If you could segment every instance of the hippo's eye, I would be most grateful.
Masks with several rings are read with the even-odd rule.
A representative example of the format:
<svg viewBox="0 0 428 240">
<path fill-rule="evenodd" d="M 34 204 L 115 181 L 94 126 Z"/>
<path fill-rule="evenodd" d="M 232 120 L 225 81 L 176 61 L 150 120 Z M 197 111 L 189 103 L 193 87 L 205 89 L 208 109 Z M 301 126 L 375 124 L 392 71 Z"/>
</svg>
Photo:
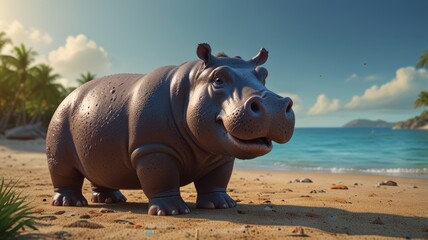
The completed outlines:
<svg viewBox="0 0 428 240">
<path fill-rule="evenodd" d="M 214 87 L 221 87 L 224 83 L 224 81 L 220 78 L 218 77 L 214 79 L 213 83 Z"/>
</svg>

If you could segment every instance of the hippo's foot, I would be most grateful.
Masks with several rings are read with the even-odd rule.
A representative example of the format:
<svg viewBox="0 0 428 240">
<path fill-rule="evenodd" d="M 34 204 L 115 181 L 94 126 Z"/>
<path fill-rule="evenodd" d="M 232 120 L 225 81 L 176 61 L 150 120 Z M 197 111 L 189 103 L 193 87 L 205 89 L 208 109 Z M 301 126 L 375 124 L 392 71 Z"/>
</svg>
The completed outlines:
<svg viewBox="0 0 428 240">
<path fill-rule="evenodd" d="M 157 216 L 171 215 L 186 214 L 190 213 L 190 210 L 187 205 L 180 196 L 169 196 L 167 197 L 163 197 L 151 198 L 149 201 L 149 207 L 148 214 L 151 215 L 159 215 Z"/>
<path fill-rule="evenodd" d="M 126 198 L 119 190 L 100 187 L 94 187 L 92 188 L 93 192 L 91 200 L 94 203 L 111 203 L 126 202 L 127 200 Z"/>
<path fill-rule="evenodd" d="M 65 189 L 56 189 L 55 191 L 56 193 L 53 198 L 53 200 L 52 205 L 57 206 L 87 206 L 88 204 L 87 200 L 84 197 L 80 191 Z"/>
<path fill-rule="evenodd" d="M 198 194 L 196 205 L 198 208 L 211 209 L 217 208 L 218 209 L 222 209 L 235 207 L 237 205 L 235 201 L 225 192 L 209 192 L 211 193 L 206 193 Z"/>
</svg>

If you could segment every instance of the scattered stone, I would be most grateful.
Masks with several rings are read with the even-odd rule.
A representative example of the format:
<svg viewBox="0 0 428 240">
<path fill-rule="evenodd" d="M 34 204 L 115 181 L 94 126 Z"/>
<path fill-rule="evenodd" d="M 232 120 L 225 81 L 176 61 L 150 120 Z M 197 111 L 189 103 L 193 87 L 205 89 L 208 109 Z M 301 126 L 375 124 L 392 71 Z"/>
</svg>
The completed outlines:
<svg viewBox="0 0 428 240">
<path fill-rule="evenodd" d="M 48 216 L 43 216 L 37 218 L 40 220 L 55 220 L 58 218 L 56 216 L 50 215 L 46 215 Z"/>
<path fill-rule="evenodd" d="M 299 197 L 306 198 L 310 198 L 312 196 L 308 195 L 302 195 Z"/>
<path fill-rule="evenodd" d="M 324 190 L 318 190 L 318 193 L 326 193 L 326 191 Z"/>
<path fill-rule="evenodd" d="M 302 180 L 301 179 L 301 183 L 311 183 L 314 181 L 310 180 L 312 179 L 306 178 Z"/>
<path fill-rule="evenodd" d="M 304 229 L 300 226 L 299 226 L 295 228 L 289 236 L 300 236 L 304 237 L 309 236 L 304 233 Z"/>
<path fill-rule="evenodd" d="M 94 229 L 104 228 L 104 226 L 100 224 L 89 222 L 86 220 L 79 220 L 77 221 L 72 223 L 66 226 L 67 227 L 87 228 Z"/>
<path fill-rule="evenodd" d="M 247 211 L 241 210 L 237 210 L 237 213 L 240 214 L 246 214 L 249 212 Z"/>
<path fill-rule="evenodd" d="M 306 217 L 315 218 L 319 218 L 320 216 L 320 214 L 314 213 L 306 213 L 305 215 Z"/>
<path fill-rule="evenodd" d="M 136 225 L 132 222 L 127 220 L 121 219 L 117 219 L 113 221 L 116 223 L 123 224 Z"/>
<path fill-rule="evenodd" d="M 354 186 L 358 186 L 359 184 L 358 183 L 354 183 Z"/>
<path fill-rule="evenodd" d="M 60 232 L 56 232 L 54 233 L 55 239 L 66 239 L 71 237 L 72 235 L 69 233 L 65 231 L 58 231 Z"/>
<path fill-rule="evenodd" d="M 385 180 L 387 181 L 384 181 L 380 183 L 379 184 L 379 185 L 388 186 L 397 186 L 399 185 L 395 182 L 390 180 Z"/>
<path fill-rule="evenodd" d="M 92 217 L 88 214 L 83 214 L 85 215 L 81 215 L 80 218 L 83 219 L 89 219 Z"/>
<path fill-rule="evenodd" d="M 113 213 L 114 211 L 114 210 L 106 208 L 102 208 L 98 211 L 101 213 Z"/>
<path fill-rule="evenodd" d="M 379 218 L 381 217 L 378 217 L 370 223 L 374 224 L 383 225 L 384 225 L 384 222 Z"/>
<path fill-rule="evenodd" d="M 55 215 L 61 215 L 65 213 L 65 211 L 62 210 L 54 212 Z"/>
<path fill-rule="evenodd" d="M 73 212 L 69 214 L 69 217 L 73 217 L 77 215 L 77 213 Z"/>
<path fill-rule="evenodd" d="M 295 179 L 294 182 L 299 183 L 300 183 L 300 179 Z"/>
<path fill-rule="evenodd" d="M 419 187 L 415 185 L 414 185 L 411 187 L 417 189 Z"/>
<path fill-rule="evenodd" d="M 330 188 L 332 189 L 347 190 L 348 190 L 348 187 L 345 185 L 335 185 Z"/>
<path fill-rule="evenodd" d="M 138 224 L 133 227 L 136 229 L 141 229 L 143 226 L 139 224 Z"/>
<path fill-rule="evenodd" d="M 267 204 L 271 204 L 271 201 L 270 200 L 266 200 L 262 203 Z"/>
<path fill-rule="evenodd" d="M 266 206 L 262 209 L 265 211 L 273 211 L 273 208 L 269 206 Z"/>
</svg>

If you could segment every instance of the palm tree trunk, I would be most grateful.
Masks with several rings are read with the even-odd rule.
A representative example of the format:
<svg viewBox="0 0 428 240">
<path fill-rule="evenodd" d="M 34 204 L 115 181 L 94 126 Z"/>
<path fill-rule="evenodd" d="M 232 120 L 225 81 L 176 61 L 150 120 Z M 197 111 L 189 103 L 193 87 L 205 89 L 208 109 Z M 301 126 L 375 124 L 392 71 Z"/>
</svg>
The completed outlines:
<svg viewBox="0 0 428 240">
<path fill-rule="evenodd" d="M 24 88 L 24 84 L 26 80 L 26 76 L 22 76 L 19 84 L 18 89 L 16 92 L 10 108 L 3 119 L 3 123 L 0 129 L 1 132 L 5 131 L 8 126 L 10 118 L 12 114 L 15 110 L 17 102 L 18 102 L 19 96 L 21 92 Z"/>
</svg>

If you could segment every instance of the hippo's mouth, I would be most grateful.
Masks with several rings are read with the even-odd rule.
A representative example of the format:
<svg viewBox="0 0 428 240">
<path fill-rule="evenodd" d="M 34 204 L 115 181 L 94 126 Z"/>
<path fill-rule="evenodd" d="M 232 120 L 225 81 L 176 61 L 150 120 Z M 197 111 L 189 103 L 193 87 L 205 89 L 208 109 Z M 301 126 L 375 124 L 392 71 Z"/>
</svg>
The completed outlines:
<svg viewBox="0 0 428 240">
<path fill-rule="evenodd" d="M 260 137 L 252 139 L 244 139 L 235 136 L 226 129 L 223 122 L 219 117 L 217 121 L 223 128 L 225 132 L 225 134 L 228 140 L 235 146 L 242 150 L 255 153 L 258 155 L 263 155 L 271 151 L 272 149 L 272 140 L 266 137 Z"/>
</svg>

